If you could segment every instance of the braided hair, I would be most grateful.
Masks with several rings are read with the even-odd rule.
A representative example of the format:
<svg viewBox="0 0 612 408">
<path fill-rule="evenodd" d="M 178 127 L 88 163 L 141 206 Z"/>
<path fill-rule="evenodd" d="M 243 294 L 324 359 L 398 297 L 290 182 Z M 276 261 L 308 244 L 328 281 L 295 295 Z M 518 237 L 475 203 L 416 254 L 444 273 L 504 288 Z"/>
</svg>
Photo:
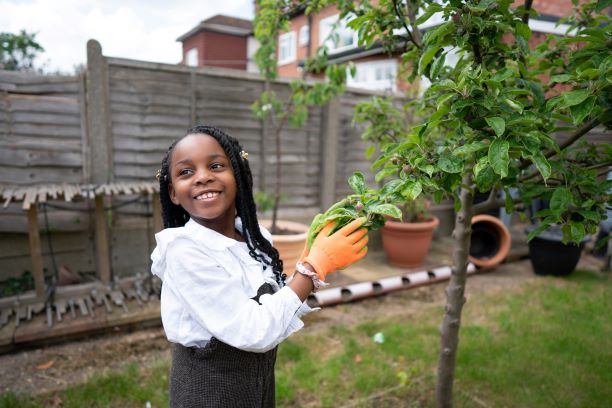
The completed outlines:
<svg viewBox="0 0 612 408">
<path fill-rule="evenodd" d="M 230 161 L 233 170 L 237 188 L 236 205 L 237 216 L 241 219 L 245 238 L 249 251 L 250 256 L 264 265 L 264 269 L 269 265 L 272 269 L 277 283 L 282 287 L 286 275 L 283 272 L 283 264 L 278 252 L 261 233 L 256 213 L 256 208 L 253 195 L 253 182 L 252 175 L 248 161 L 241 156 L 242 147 L 238 141 L 215 127 L 199 125 L 189 129 L 186 134 L 173 142 L 168 149 L 162 161 L 162 165 L 159 173 L 160 195 L 164 228 L 180 227 L 185 225 L 190 218 L 189 214 L 179 205 L 174 204 L 171 200 L 168 187 L 170 183 L 170 170 L 172 152 L 177 143 L 188 135 L 203 134 L 211 136 L 220 144 Z"/>
</svg>

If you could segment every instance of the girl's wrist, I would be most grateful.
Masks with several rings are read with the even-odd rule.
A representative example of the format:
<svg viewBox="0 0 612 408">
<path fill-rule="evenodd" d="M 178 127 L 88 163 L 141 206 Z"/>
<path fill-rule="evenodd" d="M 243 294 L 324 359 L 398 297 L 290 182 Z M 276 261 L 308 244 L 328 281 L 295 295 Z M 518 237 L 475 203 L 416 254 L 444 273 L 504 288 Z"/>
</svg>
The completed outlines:
<svg viewBox="0 0 612 408">
<path fill-rule="evenodd" d="M 321 288 L 329 285 L 322 280 L 321 280 L 315 269 L 309 263 L 305 262 L 297 262 L 296 267 L 296 272 L 307 277 L 311 279 L 314 287 L 313 292 L 315 292 Z"/>
</svg>

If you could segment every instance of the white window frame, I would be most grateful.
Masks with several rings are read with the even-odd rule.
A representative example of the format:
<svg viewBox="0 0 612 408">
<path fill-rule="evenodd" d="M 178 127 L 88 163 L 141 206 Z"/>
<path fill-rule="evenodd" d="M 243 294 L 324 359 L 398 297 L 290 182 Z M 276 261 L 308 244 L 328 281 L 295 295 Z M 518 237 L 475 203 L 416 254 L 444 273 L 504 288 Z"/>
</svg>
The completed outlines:
<svg viewBox="0 0 612 408">
<path fill-rule="evenodd" d="M 198 50 L 196 47 L 193 47 L 188 50 L 185 54 L 185 63 L 188 67 L 189 66 L 197 67 L 199 63 L 199 59 Z"/>
<path fill-rule="evenodd" d="M 357 88 L 373 90 L 397 92 L 397 76 L 398 64 L 396 59 L 386 59 L 382 60 L 369 61 L 355 64 L 356 72 L 355 78 L 347 74 L 347 86 Z M 376 79 L 377 70 L 379 72 L 391 72 L 391 77 Z"/>
<path fill-rule="evenodd" d="M 279 35 L 278 44 L 279 44 L 278 65 L 284 65 L 296 61 L 296 56 L 297 52 L 296 47 L 296 33 L 292 31 Z M 284 49 L 285 45 L 289 47 L 287 55 L 285 55 Z"/>
<path fill-rule="evenodd" d="M 358 33 L 347 26 L 347 22 L 350 21 L 351 17 L 346 17 L 342 20 L 339 20 L 339 13 L 322 19 L 319 23 L 319 45 L 325 45 L 327 48 L 330 54 L 338 53 L 347 50 L 356 48 L 358 41 Z M 352 34 L 351 43 L 349 44 L 337 47 L 331 37 L 334 31 L 340 31 L 339 35 L 343 34 Z"/>
<path fill-rule="evenodd" d="M 299 28 L 298 43 L 298 45 L 301 47 L 307 46 L 309 44 L 310 38 L 310 28 L 308 24 L 307 24 Z"/>
</svg>

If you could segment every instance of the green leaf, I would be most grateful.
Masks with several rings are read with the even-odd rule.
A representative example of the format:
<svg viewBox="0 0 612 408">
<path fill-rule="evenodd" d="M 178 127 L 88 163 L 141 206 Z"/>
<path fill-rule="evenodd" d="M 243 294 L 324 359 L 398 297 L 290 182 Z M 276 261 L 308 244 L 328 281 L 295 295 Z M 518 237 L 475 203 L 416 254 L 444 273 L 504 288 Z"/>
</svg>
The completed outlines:
<svg viewBox="0 0 612 408">
<path fill-rule="evenodd" d="M 597 212 L 593 211 L 583 210 L 579 210 L 578 213 L 588 220 L 598 222 L 601 220 L 601 216 Z"/>
<path fill-rule="evenodd" d="M 551 77 L 551 83 L 564 83 L 570 80 L 571 79 L 571 75 L 567 74 L 561 74 L 559 75 L 555 75 Z"/>
<path fill-rule="evenodd" d="M 410 181 L 406 182 L 404 187 L 402 191 L 402 195 L 411 200 L 415 199 L 421 194 L 422 190 L 422 186 L 420 182 L 418 181 Z"/>
<path fill-rule="evenodd" d="M 404 183 L 403 180 L 398 179 L 394 179 L 386 183 L 383 186 L 379 191 L 380 195 L 384 197 L 385 196 L 394 192 Z"/>
<path fill-rule="evenodd" d="M 505 130 L 505 122 L 503 118 L 499 117 L 489 117 L 484 119 L 486 120 L 486 121 L 489 126 L 493 129 L 497 136 L 502 136 Z"/>
<path fill-rule="evenodd" d="M 540 152 L 540 147 L 541 145 L 540 140 L 537 135 L 537 134 L 532 133 L 528 133 L 528 134 L 521 136 L 520 140 L 522 143 L 531 154 L 535 154 L 539 152 Z"/>
<path fill-rule="evenodd" d="M 557 187 L 553 193 L 550 200 L 550 209 L 554 212 L 558 214 L 568 209 L 569 206 L 572 202 L 572 197 L 571 193 L 567 188 L 563 187 Z"/>
<path fill-rule="evenodd" d="M 355 172 L 349 177 L 348 182 L 348 183 L 353 190 L 356 194 L 363 194 L 366 192 L 366 188 L 364 175 L 360 172 Z"/>
<path fill-rule="evenodd" d="M 542 232 L 546 230 L 551 225 L 551 221 L 547 222 L 544 221 L 541 225 L 531 231 L 528 235 L 527 240 L 529 241 L 540 234 Z"/>
<path fill-rule="evenodd" d="M 585 235 L 585 231 L 583 223 L 573 222 L 570 225 L 571 239 L 577 244 L 581 242 Z"/>
<path fill-rule="evenodd" d="M 495 81 L 501 82 L 512 77 L 515 74 L 512 70 L 505 68 L 496 73 L 492 78 Z"/>
<path fill-rule="evenodd" d="M 488 165 L 481 170 L 480 170 L 476 176 L 475 180 L 477 185 L 480 192 L 485 192 L 490 190 L 497 181 L 497 177 L 492 167 Z"/>
<path fill-rule="evenodd" d="M 385 167 L 378 172 L 375 177 L 375 181 L 378 182 L 382 180 L 384 178 L 388 176 L 397 174 L 397 168 L 393 167 Z"/>
<path fill-rule="evenodd" d="M 612 6 L 612 0 L 598 0 L 596 5 L 595 10 L 598 14 L 606 8 Z"/>
<path fill-rule="evenodd" d="M 369 160 L 375 152 L 376 151 L 376 147 L 374 145 L 370 145 L 366 151 L 366 156 Z"/>
<path fill-rule="evenodd" d="M 559 108 L 565 108 L 577 105 L 581 103 L 589 97 L 591 93 L 588 89 L 582 89 L 584 90 L 579 90 L 567 92 L 561 95 L 561 101 L 559 104 Z"/>
<path fill-rule="evenodd" d="M 449 21 L 436 27 L 429 29 L 425 34 L 423 38 L 423 42 L 427 44 L 432 44 L 437 42 L 438 37 L 443 37 L 450 33 L 455 29 L 453 21 Z"/>
<path fill-rule="evenodd" d="M 437 98 L 436 102 L 437 108 L 438 109 L 448 101 L 454 97 L 456 95 L 453 93 L 446 93 L 448 94 L 444 94 Z"/>
<path fill-rule="evenodd" d="M 506 98 L 503 100 L 514 110 L 520 113 L 522 113 L 524 108 L 523 107 L 520 103 L 510 100 L 512 99 Z"/>
<path fill-rule="evenodd" d="M 426 22 L 433 14 L 442 10 L 441 6 L 435 3 L 432 3 L 422 15 L 416 20 L 416 25 L 420 25 Z"/>
<path fill-rule="evenodd" d="M 435 168 L 433 165 L 429 164 L 423 164 L 419 163 L 417 166 L 418 169 L 424 172 L 430 176 L 428 177 L 432 177 L 433 173 L 435 172 Z"/>
<path fill-rule="evenodd" d="M 516 34 L 523 38 L 526 42 L 530 39 L 531 35 L 531 31 L 528 26 L 528 25 L 521 22 L 516 23 Z"/>
<path fill-rule="evenodd" d="M 375 214 L 386 215 L 398 219 L 402 219 L 402 213 L 399 208 L 392 204 L 384 203 L 385 204 L 380 204 L 372 206 L 368 209 L 369 212 Z"/>
<path fill-rule="evenodd" d="M 508 214 L 512 214 L 514 211 L 514 204 L 513 199 L 511 195 L 508 190 L 505 190 L 505 212 Z"/>
<path fill-rule="evenodd" d="M 496 139 L 490 144 L 488 154 L 489 162 L 493 168 L 496 174 L 498 174 L 503 178 L 508 175 L 509 157 L 509 142 L 504 140 Z"/>
<path fill-rule="evenodd" d="M 419 61 L 419 65 L 418 74 L 422 75 L 429 64 L 435 55 L 442 47 L 435 45 L 433 45 L 426 49 L 424 53 L 422 55 Z"/>
<path fill-rule="evenodd" d="M 435 57 L 432 64 L 431 63 L 430 74 L 430 78 L 433 80 L 437 79 L 441 70 L 443 67 L 445 62 L 445 58 L 446 54 L 442 52 L 439 56 Z"/>
<path fill-rule="evenodd" d="M 594 96 L 590 96 L 580 104 L 570 107 L 570 113 L 574 124 L 577 125 L 583 122 L 583 121 L 592 111 L 595 105 L 597 98 Z"/>
<path fill-rule="evenodd" d="M 550 164 L 543 154 L 541 152 L 537 152 L 530 157 L 530 158 L 536 166 L 542 176 L 546 181 L 551 175 L 552 170 Z"/>
<path fill-rule="evenodd" d="M 488 145 L 481 141 L 477 141 L 461 146 L 453 151 L 453 155 L 459 156 L 475 152 L 484 149 L 488 147 Z"/>
<path fill-rule="evenodd" d="M 438 161 L 438 167 L 443 171 L 447 173 L 460 173 L 463 169 L 464 165 L 462 160 L 456 156 L 449 154 L 441 155 Z"/>
</svg>

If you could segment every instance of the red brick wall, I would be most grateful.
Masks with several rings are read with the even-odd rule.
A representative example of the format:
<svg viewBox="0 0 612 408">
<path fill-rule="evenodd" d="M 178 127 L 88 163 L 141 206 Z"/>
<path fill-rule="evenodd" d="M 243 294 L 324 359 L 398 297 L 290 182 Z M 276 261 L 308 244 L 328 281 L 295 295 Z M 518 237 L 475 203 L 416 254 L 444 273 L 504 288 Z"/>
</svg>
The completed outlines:
<svg viewBox="0 0 612 408">
<path fill-rule="evenodd" d="M 195 35 L 186 39 L 183 43 L 183 56 L 182 63 L 186 65 L 186 55 L 189 50 L 193 48 L 197 48 L 198 52 L 198 66 L 202 66 L 202 58 L 204 54 L 204 32 L 200 32 Z"/>
<path fill-rule="evenodd" d="M 244 70 L 246 70 L 247 62 L 247 38 L 243 37 L 225 34 L 209 31 L 204 31 L 204 58 L 203 65 Z"/>
<path fill-rule="evenodd" d="M 246 70 L 247 64 L 247 38 L 243 37 L 208 31 L 200 31 L 200 32 L 184 41 L 183 44 L 183 64 L 186 64 L 186 55 L 189 50 L 194 47 L 198 49 L 198 66 L 210 66 Z"/>
</svg>

